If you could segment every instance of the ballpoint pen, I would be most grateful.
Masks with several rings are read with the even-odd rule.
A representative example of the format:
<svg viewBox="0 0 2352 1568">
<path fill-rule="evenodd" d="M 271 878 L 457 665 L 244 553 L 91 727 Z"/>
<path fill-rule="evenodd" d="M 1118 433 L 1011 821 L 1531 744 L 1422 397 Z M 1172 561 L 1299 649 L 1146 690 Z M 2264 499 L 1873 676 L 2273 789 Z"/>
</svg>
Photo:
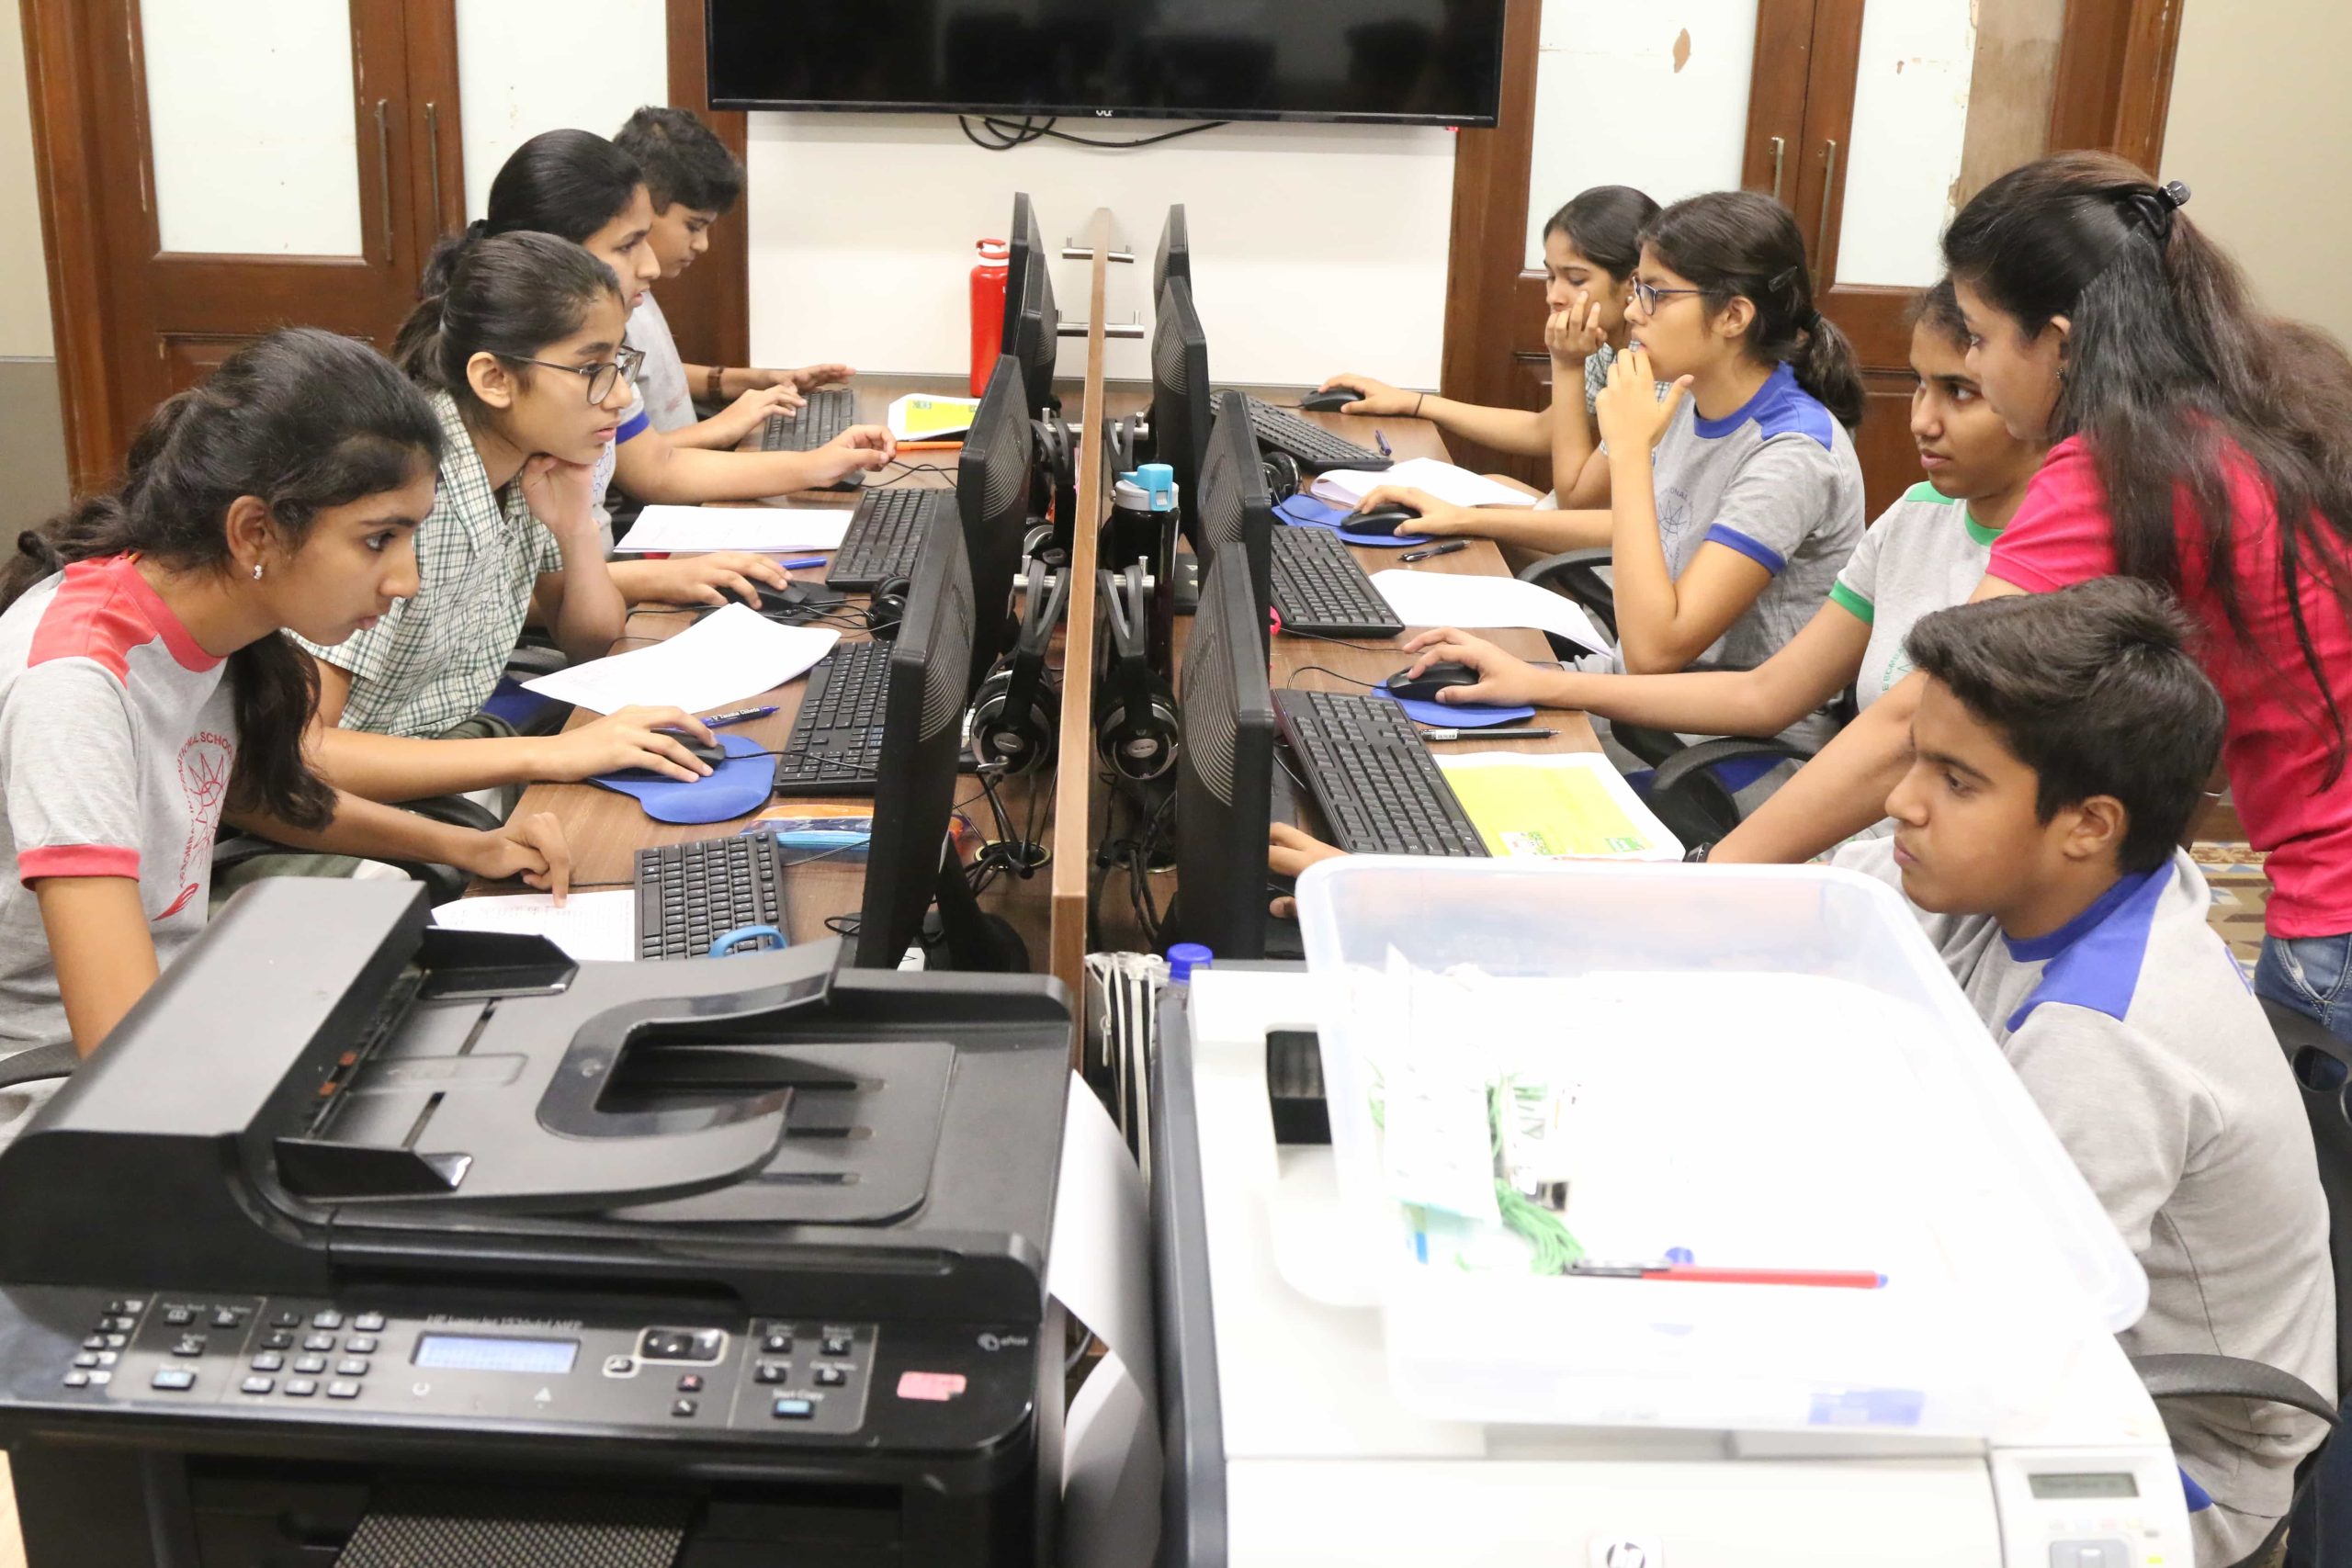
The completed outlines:
<svg viewBox="0 0 2352 1568">
<path fill-rule="evenodd" d="M 1393 457 L 1393 451 L 1382 432 L 1375 430 L 1374 434 L 1377 449 L 1384 457 Z"/>
<path fill-rule="evenodd" d="M 797 557 L 780 560 L 777 564 L 786 570 L 808 570 L 826 565 L 827 557 L 820 554 Z"/>
<path fill-rule="evenodd" d="M 706 727 L 714 728 L 771 716 L 778 711 L 775 705 L 739 709 L 706 716 L 701 720 Z"/>
<path fill-rule="evenodd" d="M 1425 740 L 1439 740 L 1536 739 L 1555 738 L 1559 732 L 1555 729 L 1544 728 L 1440 728 L 1422 730 L 1420 738 Z"/>
<path fill-rule="evenodd" d="M 1442 544 L 1407 552 L 1398 558 L 1401 562 L 1411 563 L 1467 549 L 1468 542 L 1462 540 L 1453 540 Z"/>
</svg>

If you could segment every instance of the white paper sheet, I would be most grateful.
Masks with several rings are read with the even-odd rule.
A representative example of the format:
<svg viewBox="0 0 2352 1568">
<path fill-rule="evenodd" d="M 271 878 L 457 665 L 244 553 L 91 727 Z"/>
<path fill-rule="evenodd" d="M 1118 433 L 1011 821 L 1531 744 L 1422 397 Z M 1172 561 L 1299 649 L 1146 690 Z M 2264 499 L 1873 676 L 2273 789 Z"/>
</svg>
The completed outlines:
<svg viewBox="0 0 2352 1568">
<path fill-rule="evenodd" d="M 774 507 L 650 505 L 644 508 L 628 536 L 615 547 L 620 553 L 734 551 L 776 553 L 805 550 L 826 551 L 839 549 L 852 514 L 850 508 L 797 506 Z"/>
<path fill-rule="evenodd" d="M 730 603 L 665 641 L 578 665 L 525 683 L 528 691 L 602 714 L 632 705 L 673 705 L 695 712 L 715 709 L 768 691 L 804 673 L 829 652 L 840 637 L 833 628 L 784 626 L 765 619 L 742 603 Z"/>
<path fill-rule="evenodd" d="M 1457 506 L 1489 506 L 1532 507 L 1535 498 L 1459 467 L 1431 457 L 1403 460 L 1382 471 L 1344 469 L 1330 470 L 1316 478 L 1309 488 L 1309 495 L 1338 504 L 1355 506 L 1373 490 L 1384 485 L 1411 486 Z"/>
<path fill-rule="evenodd" d="M 1069 1085 L 1060 1168 L 1048 1258 L 1047 1290 L 1118 1358 L 1143 1400 L 1151 1431 L 1158 1431 L 1157 1359 L 1152 1330 L 1148 1203 L 1137 1168 L 1100 1100 L 1074 1073 Z"/>
<path fill-rule="evenodd" d="M 1595 652 L 1609 652 L 1613 644 L 1577 604 L 1544 588 L 1511 578 L 1462 575 L 1389 569 L 1373 574 L 1370 581 L 1408 626 L 1528 627 L 1552 632 Z"/>
<path fill-rule="evenodd" d="M 572 893 L 560 908 L 546 893 L 460 898 L 435 908 L 435 923 L 454 930 L 546 935 L 576 961 L 631 962 L 638 955 L 635 936 L 636 893 L 631 888 Z"/>
</svg>

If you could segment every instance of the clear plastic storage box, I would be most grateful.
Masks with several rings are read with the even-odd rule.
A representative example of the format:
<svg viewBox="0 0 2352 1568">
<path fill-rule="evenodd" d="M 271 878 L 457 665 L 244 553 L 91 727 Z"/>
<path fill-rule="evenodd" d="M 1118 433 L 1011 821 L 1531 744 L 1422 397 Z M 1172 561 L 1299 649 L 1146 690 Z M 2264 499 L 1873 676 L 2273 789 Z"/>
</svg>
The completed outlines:
<svg viewBox="0 0 2352 1568">
<path fill-rule="evenodd" d="M 1396 1395 L 1425 1414 L 1466 1420 L 1989 1435 L 2038 1411 L 2038 1399 L 2094 1325 L 2120 1331 L 2145 1310 L 2145 1276 L 1893 889 L 1831 868 L 1468 863 L 1362 856 L 1320 863 L 1299 879 L 1301 922 L 1323 1010 L 1319 1024 L 1340 1192 L 1383 1315 Z M 1848 1289 L 1534 1274 L 1510 1249 L 1449 1246 L 1466 1221 L 1399 1197 L 1411 1158 L 1387 1147 L 1386 1097 L 1502 1073 L 1573 1091 L 1563 1222 L 1591 1258 L 1646 1263 L 1686 1253 L 1700 1266 L 1879 1272 L 1881 1289 Z"/>
</svg>

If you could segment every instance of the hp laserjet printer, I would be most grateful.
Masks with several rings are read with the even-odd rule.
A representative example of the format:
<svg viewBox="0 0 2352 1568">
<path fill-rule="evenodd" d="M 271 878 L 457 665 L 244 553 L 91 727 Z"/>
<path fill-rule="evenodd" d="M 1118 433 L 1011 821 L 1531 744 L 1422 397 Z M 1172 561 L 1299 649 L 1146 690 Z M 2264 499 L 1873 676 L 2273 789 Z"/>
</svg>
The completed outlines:
<svg viewBox="0 0 2352 1568">
<path fill-rule="evenodd" d="M 837 969 L 837 944 L 687 964 L 574 964 L 542 939 L 438 931 L 412 885 L 286 878 L 242 895 L 0 1156 L 0 1415 L 30 1560 L 44 1565 L 585 1563 L 724 1568 L 756 1562 L 1030 1564 L 1052 1559 L 1061 1441 L 1062 1323 L 1044 1287 L 1072 1028 L 1062 991 L 1047 979 L 903 975 Z"/>
</svg>

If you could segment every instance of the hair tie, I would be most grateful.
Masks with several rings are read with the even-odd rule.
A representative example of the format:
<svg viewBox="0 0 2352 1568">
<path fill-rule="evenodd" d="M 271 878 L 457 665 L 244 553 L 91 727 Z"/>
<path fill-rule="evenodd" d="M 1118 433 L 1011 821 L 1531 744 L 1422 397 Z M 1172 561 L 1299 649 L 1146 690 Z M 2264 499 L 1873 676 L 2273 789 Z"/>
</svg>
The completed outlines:
<svg viewBox="0 0 2352 1568">
<path fill-rule="evenodd" d="M 463 232 L 463 243 L 469 244 L 491 236 L 491 225 L 487 218 L 472 220 L 466 227 Z"/>
<path fill-rule="evenodd" d="M 2191 192 L 2184 182 L 2174 180 L 2162 185 L 2135 188 L 2123 194 L 2126 205 L 2161 247 L 2168 243 L 2174 230 L 2174 214 L 2188 201 Z"/>
</svg>

